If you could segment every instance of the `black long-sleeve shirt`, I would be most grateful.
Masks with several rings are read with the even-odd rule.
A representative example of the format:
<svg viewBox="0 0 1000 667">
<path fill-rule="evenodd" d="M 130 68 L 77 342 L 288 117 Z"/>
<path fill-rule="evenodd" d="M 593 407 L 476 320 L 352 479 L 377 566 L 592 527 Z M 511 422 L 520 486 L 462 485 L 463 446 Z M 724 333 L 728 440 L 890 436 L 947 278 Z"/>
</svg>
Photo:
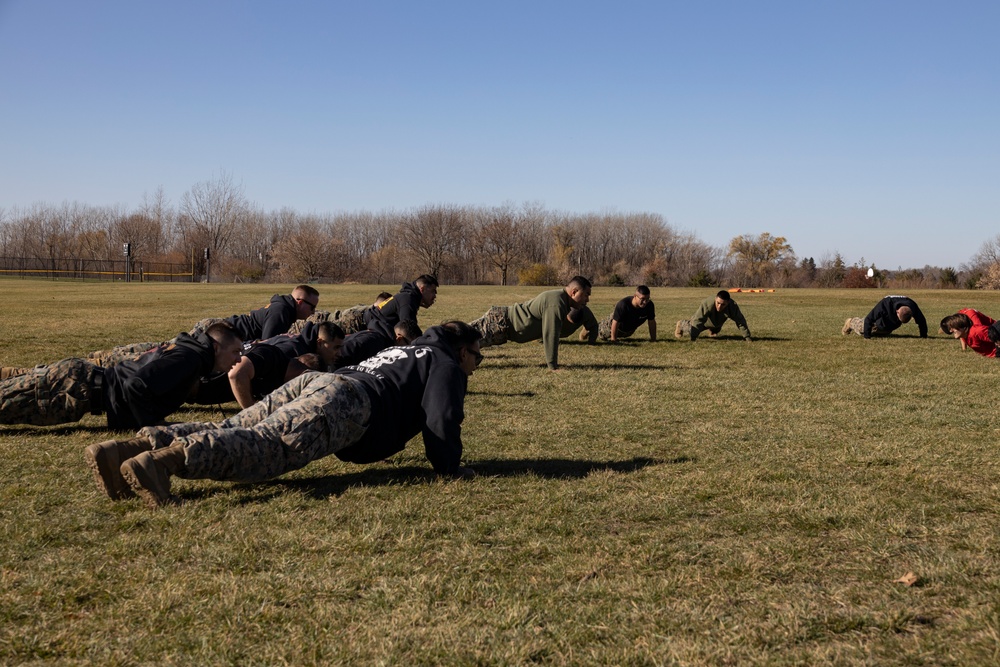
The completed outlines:
<svg viewBox="0 0 1000 667">
<path fill-rule="evenodd" d="M 357 365 L 342 368 L 335 372 L 360 381 L 368 391 L 372 408 L 370 424 L 361 440 L 349 447 L 336 452 L 337 458 L 356 463 L 369 463 L 382 460 L 402 450 L 407 442 L 417 434 L 422 433 L 427 458 L 438 473 L 453 474 L 460 465 L 463 448 L 461 434 L 468 379 L 451 347 L 441 338 L 441 327 L 430 327 L 424 335 L 414 340 L 412 345 L 390 347 Z"/>
<path fill-rule="evenodd" d="M 869 313 L 864 319 L 863 332 L 864 338 L 871 338 L 873 326 L 878 333 L 890 333 L 903 325 L 896 312 L 901 306 L 906 306 L 911 309 L 914 321 L 917 323 L 920 337 L 927 338 L 928 330 L 926 320 L 918 305 L 911 299 L 905 296 L 889 295 L 882 299 Z"/>
</svg>

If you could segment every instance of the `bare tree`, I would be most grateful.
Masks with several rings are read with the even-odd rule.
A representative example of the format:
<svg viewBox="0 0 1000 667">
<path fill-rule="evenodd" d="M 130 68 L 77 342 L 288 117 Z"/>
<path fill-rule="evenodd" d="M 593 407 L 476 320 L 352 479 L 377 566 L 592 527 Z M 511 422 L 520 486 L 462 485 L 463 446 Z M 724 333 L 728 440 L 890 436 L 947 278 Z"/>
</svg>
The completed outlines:
<svg viewBox="0 0 1000 667">
<path fill-rule="evenodd" d="M 507 285 L 509 272 L 517 267 L 523 261 L 527 230 L 523 212 L 518 211 L 510 204 L 506 204 L 478 212 L 476 237 L 479 251 L 485 255 L 489 263 L 499 271 L 501 285 Z"/>
<path fill-rule="evenodd" d="M 984 271 L 991 266 L 1000 263 L 1000 235 L 987 240 L 981 245 L 979 251 L 971 258 L 969 268 Z"/>
<path fill-rule="evenodd" d="M 156 224 L 159 229 L 158 236 L 159 246 L 154 250 L 155 254 L 162 254 L 172 244 L 175 231 L 174 227 L 176 219 L 176 213 L 165 196 L 164 190 L 161 185 L 152 195 L 144 193 L 139 208 L 139 213 Z"/>
<path fill-rule="evenodd" d="M 335 237 L 328 222 L 316 216 L 304 216 L 299 218 L 289 227 L 282 228 L 282 238 L 273 248 L 274 259 L 280 268 L 281 273 L 298 282 L 324 279 L 333 279 L 337 277 L 338 267 L 343 264 L 346 251 L 343 241 Z"/>
<path fill-rule="evenodd" d="M 182 197 L 178 225 L 183 243 L 189 247 L 208 247 L 215 257 L 221 257 L 228 249 L 241 224 L 246 219 L 249 207 L 244 196 L 242 185 L 235 185 L 230 174 L 223 171 L 217 180 L 201 182 L 195 185 Z"/>
<path fill-rule="evenodd" d="M 126 242 L 131 244 L 131 255 L 137 259 L 149 259 L 160 255 L 165 247 L 161 224 L 156 220 L 140 212 L 116 218 L 110 226 L 110 244 L 120 250 Z"/>
<path fill-rule="evenodd" d="M 472 226 L 467 220 L 468 214 L 462 207 L 441 205 L 430 205 L 422 208 L 404 218 L 399 228 L 402 247 L 411 253 L 423 267 L 422 271 L 439 277 L 442 271 L 448 264 L 459 247 L 464 235 L 471 232 Z"/>
<path fill-rule="evenodd" d="M 644 277 L 644 282 L 676 286 L 703 286 L 714 284 L 720 268 L 722 251 L 699 240 L 692 233 L 678 233 L 672 230 L 665 230 L 664 237 L 657 256 L 663 260 L 663 265 L 652 265 L 660 269 L 651 276 Z"/>
</svg>

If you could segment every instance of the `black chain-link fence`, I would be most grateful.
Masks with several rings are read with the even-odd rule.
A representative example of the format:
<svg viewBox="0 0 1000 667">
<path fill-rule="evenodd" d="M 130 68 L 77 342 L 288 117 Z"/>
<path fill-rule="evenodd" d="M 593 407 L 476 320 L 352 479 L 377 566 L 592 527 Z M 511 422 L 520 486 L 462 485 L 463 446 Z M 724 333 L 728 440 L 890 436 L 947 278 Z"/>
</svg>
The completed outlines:
<svg viewBox="0 0 1000 667">
<path fill-rule="evenodd" d="M 0 276 L 9 276 L 39 278 L 120 281 L 126 282 L 140 281 L 195 282 L 195 276 L 190 265 L 174 263 L 127 260 L 107 260 L 71 258 L 9 257 L 0 257 Z"/>
</svg>

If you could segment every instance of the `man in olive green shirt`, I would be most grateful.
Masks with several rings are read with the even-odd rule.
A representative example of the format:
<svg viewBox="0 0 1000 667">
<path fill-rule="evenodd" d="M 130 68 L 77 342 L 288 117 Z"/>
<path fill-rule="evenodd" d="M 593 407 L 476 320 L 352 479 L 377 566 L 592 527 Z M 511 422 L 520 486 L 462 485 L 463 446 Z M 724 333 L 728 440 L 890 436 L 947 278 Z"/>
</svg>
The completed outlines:
<svg viewBox="0 0 1000 667">
<path fill-rule="evenodd" d="M 509 340 L 522 343 L 541 339 L 545 350 L 547 365 L 550 370 L 558 370 L 558 350 L 560 337 L 574 331 L 582 324 L 589 332 L 589 342 L 596 342 L 598 330 L 596 319 L 587 307 L 592 288 L 590 281 L 582 276 L 575 276 L 564 288 L 543 292 L 529 301 L 511 306 L 493 306 L 479 319 L 469 324 L 484 336 L 480 342 L 481 347 L 503 344 Z"/>
<path fill-rule="evenodd" d="M 680 338 L 687 336 L 694 342 L 701 332 L 707 330 L 712 337 L 716 336 L 727 319 L 732 319 L 747 343 L 752 341 L 751 335 L 745 319 L 736 302 L 732 300 L 728 291 L 722 290 L 714 297 L 710 297 L 705 300 L 691 319 L 678 321 L 675 330 L 675 337 Z"/>
</svg>

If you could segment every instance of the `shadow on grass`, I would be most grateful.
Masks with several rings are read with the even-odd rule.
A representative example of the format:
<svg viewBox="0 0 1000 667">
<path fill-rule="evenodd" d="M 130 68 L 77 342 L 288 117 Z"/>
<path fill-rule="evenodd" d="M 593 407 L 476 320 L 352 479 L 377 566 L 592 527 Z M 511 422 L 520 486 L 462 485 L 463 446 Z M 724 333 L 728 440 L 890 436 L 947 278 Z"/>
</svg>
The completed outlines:
<svg viewBox="0 0 1000 667">
<path fill-rule="evenodd" d="M 351 473 L 299 479 L 279 479 L 250 484 L 222 484 L 205 489 L 174 488 L 184 500 L 195 500 L 227 492 L 231 489 L 256 490 L 253 497 L 245 499 L 244 504 L 264 502 L 289 490 L 295 490 L 310 498 L 321 499 L 340 496 L 349 488 L 363 486 L 409 485 L 432 483 L 437 477 L 431 468 L 420 466 L 400 466 L 371 468 Z M 529 475 L 550 479 L 580 479 L 597 472 L 608 471 L 626 473 L 636 472 L 650 466 L 667 464 L 678 465 L 697 461 L 694 457 L 681 456 L 668 459 L 638 457 L 626 460 L 597 461 L 564 459 L 491 459 L 474 461 L 470 464 L 480 477 L 516 477 Z"/>
<path fill-rule="evenodd" d="M 560 369 L 568 371 L 575 369 L 590 370 L 649 370 L 653 369 L 666 370 L 685 370 L 689 367 L 673 364 L 637 364 L 615 363 L 590 364 L 584 363 L 567 363 L 560 365 Z M 511 369 L 516 368 L 534 368 L 540 370 L 547 370 L 546 364 L 542 363 L 537 364 L 513 362 L 495 366 L 495 368 Z M 469 394 L 476 393 L 469 390 Z"/>
<path fill-rule="evenodd" d="M 81 434 L 87 441 L 80 445 L 91 444 L 88 433 L 105 433 L 111 431 L 107 425 L 83 425 L 74 423 L 54 426 L 34 426 L 30 425 L 6 426 L 0 426 L 0 436 L 33 435 L 42 435 L 65 436 L 76 434 Z M 123 437 L 133 437 L 134 431 L 118 432 Z"/>
<path fill-rule="evenodd" d="M 736 341 L 741 342 L 745 339 L 740 335 L 730 335 L 726 334 L 713 337 L 703 334 L 694 342 L 709 341 Z M 788 341 L 792 338 L 787 338 L 771 336 L 760 336 L 754 335 L 752 338 L 753 342 L 768 341 Z M 679 342 L 691 342 L 683 340 Z"/>
<path fill-rule="evenodd" d="M 645 457 L 638 457 L 626 460 L 597 461 L 565 459 L 486 459 L 469 462 L 479 475 L 491 477 L 511 477 L 529 475 L 555 479 L 584 478 L 595 472 L 608 471 L 623 473 L 631 473 L 653 465 L 680 464 L 696 461 L 693 457 L 681 456 L 669 459 L 661 459 Z"/>
</svg>

